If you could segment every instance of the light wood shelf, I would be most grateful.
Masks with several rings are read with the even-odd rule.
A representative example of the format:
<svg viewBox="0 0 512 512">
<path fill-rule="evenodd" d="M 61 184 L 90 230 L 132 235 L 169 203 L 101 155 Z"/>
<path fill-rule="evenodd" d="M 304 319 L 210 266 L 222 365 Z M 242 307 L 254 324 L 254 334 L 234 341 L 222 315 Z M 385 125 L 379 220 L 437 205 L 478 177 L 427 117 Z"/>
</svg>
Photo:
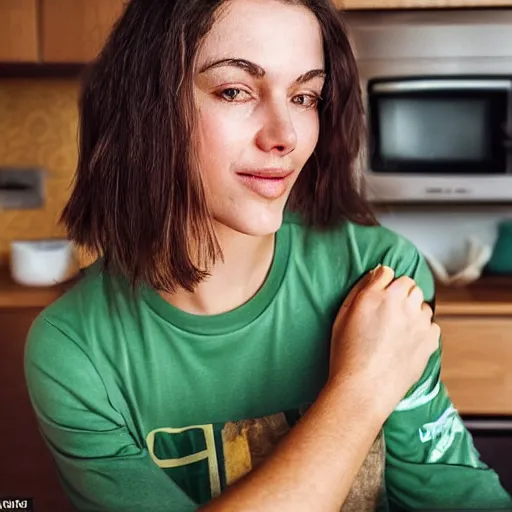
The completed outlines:
<svg viewBox="0 0 512 512">
<path fill-rule="evenodd" d="M 392 9 L 429 9 L 452 8 L 463 8 L 512 7 L 512 0 L 333 0 L 337 8 L 347 10 L 369 10 Z"/>
<path fill-rule="evenodd" d="M 36 0 L 0 0 L 0 62 L 38 62 L 39 56 L 37 34 L 37 19 Z"/>
<path fill-rule="evenodd" d="M 508 277 L 496 277 L 483 277 L 477 282 L 462 288 L 437 286 L 436 309 L 436 314 L 444 316 L 499 316 L 508 315 L 512 316 L 512 278 Z"/>
<path fill-rule="evenodd" d="M 68 289 L 72 286 L 73 281 L 68 281 L 64 283 L 49 287 L 29 287 L 18 284 L 12 280 L 8 267 L 0 267 L 0 309 L 33 308 L 43 308 L 49 305 L 56 300 Z"/>
</svg>

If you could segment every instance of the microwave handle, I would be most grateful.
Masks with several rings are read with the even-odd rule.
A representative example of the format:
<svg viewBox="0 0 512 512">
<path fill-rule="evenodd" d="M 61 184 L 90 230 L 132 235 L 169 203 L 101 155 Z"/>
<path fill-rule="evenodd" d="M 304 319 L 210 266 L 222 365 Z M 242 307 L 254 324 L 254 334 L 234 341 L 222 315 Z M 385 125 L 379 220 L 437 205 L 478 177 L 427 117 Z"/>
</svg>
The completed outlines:
<svg viewBox="0 0 512 512">
<path fill-rule="evenodd" d="M 504 418 L 463 418 L 463 422 L 466 427 L 467 428 L 474 433 L 477 432 L 484 432 L 488 431 L 499 432 L 508 432 L 512 433 L 512 418 L 508 417 Z"/>
<path fill-rule="evenodd" d="M 392 93 L 421 91 L 452 90 L 477 90 L 481 89 L 486 90 L 512 90 L 512 79 L 499 79 L 493 80 L 483 79 L 463 80 L 441 79 L 425 80 L 403 80 L 380 82 L 372 84 L 371 91 L 377 93 Z"/>
</svg>

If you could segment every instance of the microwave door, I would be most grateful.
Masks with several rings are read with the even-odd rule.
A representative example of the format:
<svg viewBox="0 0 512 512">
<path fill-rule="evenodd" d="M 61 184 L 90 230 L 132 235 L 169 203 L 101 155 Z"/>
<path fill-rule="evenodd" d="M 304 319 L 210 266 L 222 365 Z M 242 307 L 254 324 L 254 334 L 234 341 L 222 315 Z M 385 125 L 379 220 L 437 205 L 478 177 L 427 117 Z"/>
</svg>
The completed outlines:
<svg viewBox="0 0 512 512">
<path fill-rule="evenodd" d="M 381 80 L 369 82 L 369 109 L 371 133 L 370 160 L 370 171 L 379 174 L 393 173 L 397 174 L 422 175 L 443 174 L 447 175 L 476 174 L 489 175 L 504 173 L 507 167 L 507 151 L 503 145 L 503 128 L 508 122 L 509 95 L 512 88 L 512 79 L 424 79 Z"/>
</svg>

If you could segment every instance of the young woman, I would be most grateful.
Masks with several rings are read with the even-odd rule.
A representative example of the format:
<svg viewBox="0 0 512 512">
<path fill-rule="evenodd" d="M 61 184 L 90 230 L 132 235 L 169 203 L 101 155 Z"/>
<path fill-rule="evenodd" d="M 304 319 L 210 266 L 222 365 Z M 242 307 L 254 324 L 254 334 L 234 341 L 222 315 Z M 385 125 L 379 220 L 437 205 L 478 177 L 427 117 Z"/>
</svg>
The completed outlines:
<svg viewBox="0 0 512 512">
<path fill-rule="evenodd" d="M 41 430 L 55 460 L 64 489 L 78 510 L 127 511 L 314 511 L 400 509 L 496 508 L 512 506 L 496 475 L 482 463 L 440 380 L 439 328 L 432 320 L 433 282 L 425 262 L 410 243 L 377 224 L 357 191 L 354 167 L 363 134 L 363 112 L 355 62 L 340 17 L 326 0 L 131 0 L 85 82 L 81 102 L 80 155 L 74 190 L 62 216 L 72 239 L 102 256 L 72 289 L 40 315 L 30 331 L 26 352 L 26 378 Z"/>
</svg>

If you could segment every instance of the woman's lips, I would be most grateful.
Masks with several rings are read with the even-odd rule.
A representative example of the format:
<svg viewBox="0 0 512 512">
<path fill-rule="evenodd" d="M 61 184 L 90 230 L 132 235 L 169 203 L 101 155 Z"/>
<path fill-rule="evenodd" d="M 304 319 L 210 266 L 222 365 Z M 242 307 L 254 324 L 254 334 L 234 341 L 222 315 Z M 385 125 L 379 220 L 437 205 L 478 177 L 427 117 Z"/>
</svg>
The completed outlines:
<svg viewBox="0 0 512 512">
<path fill-rule="evenodd" d="M 286 191 L 293 171 L 281 171 L 260 171 L 252 173 L 236 173 L 244 186 L 245 186 L 255 193 L 266 199 L 277 199 L 283 195 Z"/>
</svg>

